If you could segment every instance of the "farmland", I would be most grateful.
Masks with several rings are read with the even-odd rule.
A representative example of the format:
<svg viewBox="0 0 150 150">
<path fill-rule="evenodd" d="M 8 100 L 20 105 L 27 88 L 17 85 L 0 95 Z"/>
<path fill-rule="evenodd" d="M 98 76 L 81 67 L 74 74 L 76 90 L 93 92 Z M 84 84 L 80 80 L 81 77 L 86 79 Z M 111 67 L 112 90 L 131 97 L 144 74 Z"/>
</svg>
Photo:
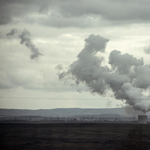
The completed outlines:
<svg viewBox="0 0 150 150">
<path fill-rule="evenodd" d="M 150 124 L 142 125 L 135 124 L 107 123 L 0 123 L 0 149 L 8 149 L 12 150 L 23 149 L 23 150 L 27 149 L 46 150 L 50 149 L 55 150 L 66 150 L 70 149 L 73 150 L 80 149 L 84 150 L 99 149 L 128 149 L 137 144 L 142 149 L 149 149 L 150 147 L 149 141 L 150 137 Z"/>
</svg>

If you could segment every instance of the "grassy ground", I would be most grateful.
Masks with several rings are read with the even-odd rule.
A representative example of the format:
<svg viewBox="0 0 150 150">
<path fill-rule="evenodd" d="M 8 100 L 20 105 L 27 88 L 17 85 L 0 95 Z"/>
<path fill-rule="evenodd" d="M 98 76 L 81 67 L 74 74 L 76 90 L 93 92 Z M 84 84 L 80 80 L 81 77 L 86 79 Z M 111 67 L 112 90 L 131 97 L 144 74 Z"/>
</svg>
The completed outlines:
<svg viewBox="0 0 150 150">
<path fill-rule="evenodd" d="M 0 149 L 4 150 L 6 149 L 15 150 L 19 149 L 24 150 L 34 150 L 32 149 L 41 150 L 49 150 L 47 149 L 54 150 L 101 150 L 106 149 L 110 150 L 123 149 L 129 149 L 137 145 L 142 144 L 141 149 L 150 149 L 150 145 L 149 141 L 150 137 L 150 124 L 145 125 L 129 124 L 123 124 L 101 123 L 82 123 L 50 124 L 46 124 L 12 123 L 0 123 Z"/>
</svg>

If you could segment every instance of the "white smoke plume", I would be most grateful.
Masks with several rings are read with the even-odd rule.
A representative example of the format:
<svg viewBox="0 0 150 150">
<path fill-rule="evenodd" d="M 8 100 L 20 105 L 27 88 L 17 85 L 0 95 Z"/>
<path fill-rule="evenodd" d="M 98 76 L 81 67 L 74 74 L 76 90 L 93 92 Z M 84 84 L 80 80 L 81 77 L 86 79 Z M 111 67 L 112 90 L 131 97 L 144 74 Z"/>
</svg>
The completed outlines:
<svg viewBox="0 0 150 150">
<path fill-rule="evenodd" d="M 30 49 L 32 54 L 30 56 L 31 59 L 36 59 L 40 56 L 44 54 L 41 54 L 36 46 L 35 46 L 30 38 L 30 32 L 26 30 L 24 30 L 20 33 L 21 32 L 16 29 L 12 29 L 9 33 L 5 34 L 9 37 L 14 36 L 16 34 L 18 34 L 18 38 L 22 39 L 21 40 L 20 44 L 21 42 L 21 44 L 25 44 L 27 48 L 28 47 Z"/>
<path fill-rule="evenodd" d="M 119 100 L 124 100 L 127 106 L 129 106 L 135 110 L 140 111 L 144 113 L 150 111 L 150 101 L 149 96 L 143 94 L 144 90 L 149 89 L 150 85 L 150 65 L 144 65 L 143 59 L 138 59 L 128 54 L 121 54 L 121 51 L 114 50 L 110 53 L 109 58 L 108 66 L 103 65 L 104 57 L 98 57 L 97 54 L 99 52 L 104 53 L 107 43 L 109 40 L 98 35 L 90 35 L 85 41 L 85 45 L 82 51 L 78 55 L 76 61 L 69 65 L 68 70 L 64 71 L 62 66 L 60 64 L 56 67 L 59 71 L 58 75 L 60 80 L 73 79 L 77 86 L 80 82 L 88 86 L 91 92 L 103 95 L 107 94 L 109 90 L 112 90 L 115 98 Z"/>
</svg>

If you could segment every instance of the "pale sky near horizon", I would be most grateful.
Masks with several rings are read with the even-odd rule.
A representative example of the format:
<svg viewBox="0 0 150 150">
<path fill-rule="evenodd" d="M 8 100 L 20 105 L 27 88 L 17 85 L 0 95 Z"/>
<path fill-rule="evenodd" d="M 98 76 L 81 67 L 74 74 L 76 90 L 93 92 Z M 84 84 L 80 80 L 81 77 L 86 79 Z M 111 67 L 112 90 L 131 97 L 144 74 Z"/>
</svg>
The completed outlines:
<svg viewBox="0 0 150 150">
<path fill-rule="evenodd" d="M 150 0 L 135 0 L 131 1 L 127 0 L 59 0 L 32 0 L 0 0 L 0 81 L 0 108 L 31 109 L 71 108 L 107 108 L 120 107 L 124 105 L 124 101 L 117 100 L 113 97 L 111 91 L 105 97 L 97 94 L 92 94 L 84 84 L 77 87 L 70 86 L 70 83 L 66 84 L 58 79 L 57 71 L 55 67 L 60 64 L 66 67 L 74 61 L 77 60 L 77 56 L 84 47 L 85 42 L 84 40 L 92 34 L 101 36 L 110 40 L 109 41 L 106 47 L 106 51 L 103 55 L 106 65 L 108 64 L 109 53 L 113 50 L 119 50 L 123 54 L 127 53 L 139 59 L 143 58 L 145 64 L 150 64 Z M 6 36 L 12 29 L 16 29 L 20 33 L 26 30 L 30 33 L 29 40 L 38 50 L 42 55 L 35 59 L 31 59 L 32 50 L 31 48 L 33 45 L 21 44 L 21 38 L 16 34 L 13 36 Z"/>
</svg>

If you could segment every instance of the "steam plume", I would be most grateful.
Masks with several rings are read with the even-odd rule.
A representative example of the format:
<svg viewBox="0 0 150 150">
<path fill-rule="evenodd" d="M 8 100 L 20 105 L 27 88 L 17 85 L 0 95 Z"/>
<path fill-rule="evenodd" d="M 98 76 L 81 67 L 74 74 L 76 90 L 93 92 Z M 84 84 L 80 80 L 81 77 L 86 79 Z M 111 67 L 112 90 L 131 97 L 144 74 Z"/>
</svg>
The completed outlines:
<svg viewBox="0 0 150 150">
<path fill-rule="evenodd" d="M 116 50 L 111 51 L 109 57 L 109 61 L 110 67 L 103 65 L 104 57 L 98 57 L 97 54 L 99 52 L 103 53 L 109 40 L 105 38 L 98 35 L 90 35 L 85 41 L 85 45 L 82 51 L 78 55 L 76 61 L 69 65 L 69 69 L 66 71 L 64 71 L 61 65 L 56 66 L 59 71 L 58 75 L 60 80 L 64 80 L 70 77 L 74 80 L 77 85 L 81 82 L 88 86 L 91 92 L 95 93 L 106 96 L 104 95 L 110 90 L 112 90 L 115 98 L 119 100 L 125 100 L 126 104 L 135 110 L 141 111 L 141 112 L 145 113 L 150 110 L 150 103 L 149 96 L 144 95 L 142 92 L 150 87 L 150 65 L 144 65 L 143 59 L 138 59 L 131 55 L 127 54 L 121 54 L 121 52 Z"/>
<path fill-rule="evenodd" d="M 30 32 L 26 30 L 24 30 L 20 33 L 17 29 L 13 29 L 8 33 L 6 34 L 8 37 L 13 36 L 18 33 L 19 33 L 18 36 L 21 40 L 20 44 L 21 42 L 21 44 L 25 44 L 27 48 L 28 47 L 30 49 L 32 54 L 30 56 L 31 59 L 35 59 L 39 57 L 40 55 L 44 55 L 42 54 L 41 54 L 36 46 L 35 46 L 30 38 Z"/>
</svg>

